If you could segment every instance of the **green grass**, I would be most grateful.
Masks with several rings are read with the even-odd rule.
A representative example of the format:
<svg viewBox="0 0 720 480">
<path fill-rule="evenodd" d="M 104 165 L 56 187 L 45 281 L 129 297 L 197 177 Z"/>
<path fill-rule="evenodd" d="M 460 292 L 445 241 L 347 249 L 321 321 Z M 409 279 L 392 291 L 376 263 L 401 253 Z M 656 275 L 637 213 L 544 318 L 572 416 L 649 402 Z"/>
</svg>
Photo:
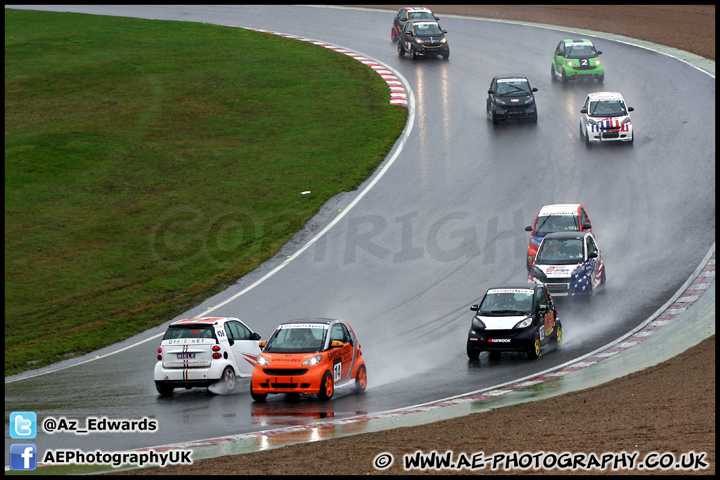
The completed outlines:
<svg viewBox="0 0 720 480">
<path fill-rule="evenodd" d="M 388 85 L 370 68 L 345 55 L 308 43 L 243 29 L 191 23 L 5 9 L 5 376 L 96 350 L 171 319 L 229 285 L 273 255 L 335 193 L 354 190 L 382 162 L 405 126 L 407 109 L 389 104 Z"/>
</svg>

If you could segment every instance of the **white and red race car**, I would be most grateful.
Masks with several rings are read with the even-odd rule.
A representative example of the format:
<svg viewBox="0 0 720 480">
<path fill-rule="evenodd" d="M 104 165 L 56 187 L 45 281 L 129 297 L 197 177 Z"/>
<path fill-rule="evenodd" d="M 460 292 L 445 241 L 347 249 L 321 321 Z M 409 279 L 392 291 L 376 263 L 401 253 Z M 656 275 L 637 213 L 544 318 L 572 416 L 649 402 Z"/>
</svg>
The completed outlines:
<svg viewBox="0 0 720 480">
<path fill-rule="evenodd" d="M 634 107 L 627 107 L 623 96 L 617 92 L 595 92 L 588 95 L 581 110 L 580 129 L 580 137 L 585 140 L 587 147 L 594 143 L 609 142 L 627 142 L 632 144 L 634 140 L 633 128 L 629 113 L 634 111 Z"/>
<path fill-rule="evenodd" d="M 237 377 L 251 378 L 260 351 L 259 342 L 261 337 L 240 320 L 232 317 L 209 317 L 179 320 L 169 325 L 158 349 L 157 360 L 154 371 L 154 378 L 157 391 L 162 395 L 172 395 L 174 388 L 208 387 L 219 382 L 229 393 L 235 389 Z"/>
</svg>

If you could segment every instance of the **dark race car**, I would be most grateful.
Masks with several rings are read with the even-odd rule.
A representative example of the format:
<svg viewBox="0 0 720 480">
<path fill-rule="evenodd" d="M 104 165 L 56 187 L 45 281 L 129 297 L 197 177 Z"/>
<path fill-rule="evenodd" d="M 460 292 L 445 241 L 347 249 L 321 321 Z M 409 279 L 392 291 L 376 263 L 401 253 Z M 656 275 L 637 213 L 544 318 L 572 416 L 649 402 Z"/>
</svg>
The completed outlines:
<svg viewBox="0 0 720 480">
<path fill-rule="evenodd" d="M 486 107 L 488 117 L 496 125 L 500 122 L 504 122 L 513 120 L 537 122 L 537 111 L 534 94 L 538 89 L 531 86 L 526 76 L 519 74 L 506 74 L 504 75 L 496 75 L 493 79 L 489 88 Z"/>
<path fill-rule="evenodd" d="M 562 328 L 555 303 L 551 295 L 544 284 L 521 284 L 489 288 L 479 305 L 472 305 L 470 309 L 477 312 L 471 322 L 467 343 L 467 356 L 473 360 L 478 359 L 480 352 L 487 351 L 496 358 L 502 351 L 525 352 L 530 359 L 536 359 L 541 353 L 543 346 L 553 344 L 559 347 L 562 343 Z"/>
<path fill-rule="evenodd" d="M 425 7 L 404 7 L 399 9 L 393 21 L 393 25 L 391 31 L 391 41 L 397 42 L 401 31 L 403 30 L 405 23 L 409 20 L 431 20 L 438 21 L 440 18 L 435 16 L 432 11 Z"/>
<path fill-rule="evenodd" d="M 408 20 L 400 34 L 398 45 L 398 56 L 404 56 L 406 52 L 413 60 L 421 56 L 427 57 L 440 55 L 445 59 L 449 59 L 450 51 L 446 36 L 447 31 L 443 30 L 437 22 L 433 20 Z"/>
</svg>

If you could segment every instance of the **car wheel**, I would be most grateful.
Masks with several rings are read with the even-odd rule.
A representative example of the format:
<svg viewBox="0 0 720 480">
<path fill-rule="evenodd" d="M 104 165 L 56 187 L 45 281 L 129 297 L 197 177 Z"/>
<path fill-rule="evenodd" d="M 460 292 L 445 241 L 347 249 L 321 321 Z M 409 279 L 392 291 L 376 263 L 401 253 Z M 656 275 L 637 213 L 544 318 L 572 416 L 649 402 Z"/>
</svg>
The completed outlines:
<svg viewBox="0 0 720 480">
<path fill-rule="evenodd" d="M 556 324 L 555 335 L 552 337 L 551 342 L 559 348 L 562 344 L 563 339 L 562 338 L 562 326 L 560 322 L 556 320 Z"/>
<path fill-rule="evenodd" d="M 539 357 L 541 352 L 541 344 L 539 330 L 543 326 L 539 326 L 535 334 L 532 342 L 527 353 L 530 359 L 535 359 Z"/>
<path fill-rule="evenodd" d="M 590 303 L 592 299 L 593 295 L 593 287 L 590 279 L 588 279 L 588 284 L 585 297 L 584 299 L 586 303 Z"/>
<path fill-rule="evenodd" d="M 398 55 L 402 57 L 403 55 L 404 57 L 405 52 L 404 48 L 402 44 L 402 40 L 400 39 L 399 38 L 398 45 Z"/>
<path fill-rule="evenodd" d="M 326 401 L 331 399 L 334 393 L 334 385 L 332 377 L 330 372 L 326 372 L 322 379 L 321 384 L 320 390 L 318 394 L 318 398 L 323 401 Z"/>
<path fill-rule="evenodd" d="M 266 399 L 268 395 L 267 393 L 259 394 L 261 393 L 256 393 L 252 390 L 252 386 L 251 389 L 251 396 L 255 402 L 264 402 Z"/>
<path fill-rule="evenodd" d="M 492 121 L 493 125 L 498 125 L 498 120 L 496 116 L 496 113 L 494 111 L 491 113 Z"/>
<path fill-rule="evenodd" d="M 633 143 L 634 145 L 634 132 L 631 132 L 631 138 L 629 142 L 628 143 L 632 145 Z"/>
<path fill-rule="evenodd" d="M 159 394 L 163 396 L 172 396 L 174 389 L 174 387 L 165 385 L 162 385 L 156 384 L 156 388 Z"/>
<path fill-rule="evenodd" d="M 414 49 L 414 48 L 411 47 L 409 52 L 409 56 L 411 60 L 415 60 L 417 59 L 417 55 Z"/>
<path fill-rule="evenodd" d="M 551 81 L 555 81 L 556 79 L 555 70 L 555 66 L 553 62 L 551 65 Z"/>
<path fill-rule="evenodd" d="M 565 71 L 564 67 L 561 71 L 562 82 L 563 84 L 567 84 L 568 83 L 568 79 L 565 72 Z"/>
<path fill-rule="evenodd" d="M 397 41 L 397 33 L 395 28 L 392 28 L 391 31 L 391 41 L 393 42 Z"/>
<path fill-rule="evenodd" d="M 471 345 L 469 341 L 468 342 L 466 348 L 468 358 L 472 360 L 477 360 L 479 357 L 479 351 L 478 351 Z"/>
<path fill-rule="evenodd" d="M 589 134 L 588 136 L 587 131 L 583 131 L 584 134 L 586 147 L 589 148 L 591 147 L 591 143 L 589 139 Z M 582 130 L 582 126 L 581 124 L 581 128 Z"/>
<path fill-rule="evenodd" d="M 603 83 L 604 81 L 604 74 L 602 74 L 597 77 L 598 83 Z"/>
<path fill-rule="evenodd" d="M 531 123 L 537 123 L 538 119 L 537 114 L 531 118 Z"/>
<path fill-rule="evenodd" d="M 604 285 L 606 282 L 606 274 L 605 267 L 603 267 L 603 271 L 601 275 L 601 285 Z"/>
<path fill-rule="evenodd" d="M 235 373 L 232 367 L 228 366 L 224 369 L 222 377 L 222 381 L 229 392 L 232 392 L 235 387 L 236 383 L 236 378 Z"/>
<path fill-rule="evenodd" d="M 365 366 L 359 366 L 356 376 L 355 381 L 354 389 L 356 393 L 361 393 L 365 391 L 367 384 L 367 377 L 366 370 Z"/>
<path fill-rule="evenodd" d="M 448 48 L 447 53 L 443 54 L 442 57 L 444 60 L 448 60 L 450 55 L 449 50 Z"/>
</svg>

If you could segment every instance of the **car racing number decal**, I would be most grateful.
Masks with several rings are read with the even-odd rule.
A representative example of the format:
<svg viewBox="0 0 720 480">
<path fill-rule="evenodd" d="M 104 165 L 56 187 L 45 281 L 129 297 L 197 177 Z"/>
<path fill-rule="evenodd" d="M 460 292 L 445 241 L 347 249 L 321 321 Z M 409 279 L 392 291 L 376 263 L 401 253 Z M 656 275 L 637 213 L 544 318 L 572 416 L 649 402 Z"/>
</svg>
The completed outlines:
<svg viewBox="0 0 720 480">
<path fill-rule="evenodd" d="M 588 66 L 589 64 L 589 63 L 588 59 L 581 59 L 580 61 L 580 65 L 583 66 Z"/>
<path fill-rule="evenodd" d="M 342 359 L 343 358 L 339 357 L 335 359 L 333 366 L 333 380 L 336 382 L 340 381 L 342 377 Z"/>
</svg>

